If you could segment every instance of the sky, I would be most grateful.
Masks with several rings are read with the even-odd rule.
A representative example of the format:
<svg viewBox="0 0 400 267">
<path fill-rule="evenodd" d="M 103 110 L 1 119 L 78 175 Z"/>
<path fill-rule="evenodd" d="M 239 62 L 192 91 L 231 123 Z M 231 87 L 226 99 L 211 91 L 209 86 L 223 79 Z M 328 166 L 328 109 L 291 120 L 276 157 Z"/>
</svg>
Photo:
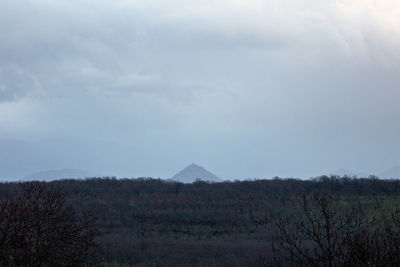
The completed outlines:
<svg viewBox="0 0 400 267">
<path fill-rule="evenodd" d="M 0 178 L 22 177 L 36 171 L 71 168 L 83 169 L 96 174 L 135 177 L 139 176 L 169 178 L 189 164 L 196 163 L 225 179 L 249 178 L 294 177 L 305 178 L 330 173 L 342 168 L 370 173 L 377 173 L 400 164 L 400 3 L 395 0 L 217 0 L 108 0 L 24 0 L 14 1 L 0 0 Z"/>
</svg>

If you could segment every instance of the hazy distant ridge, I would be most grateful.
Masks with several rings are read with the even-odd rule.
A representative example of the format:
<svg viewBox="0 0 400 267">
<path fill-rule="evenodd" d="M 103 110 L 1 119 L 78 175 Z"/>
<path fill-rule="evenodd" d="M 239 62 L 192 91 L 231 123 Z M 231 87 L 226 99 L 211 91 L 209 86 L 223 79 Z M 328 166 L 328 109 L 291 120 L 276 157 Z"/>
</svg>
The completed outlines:
<svg viewBox="0 0 400 267">
<path fill-rule="evenodd" d="M 363 172 L 359 172 L 346 169 L 340 169 L 332 173 L 332 175 L 345 176 L 353 176 L 366 178 L 370 176 L 371 175 L 375 175 L 382 179 L 400 179 L 400 166 L 396 166 L 381 172 L 377 174 L 368 174 Z"/>
<path fill-rule="evenodd" d="M 399 179 L 400 177 L 400 166 L 396 166 L 383 172 L 379 174 L 380 179 L 381 178 L 388 179 Z"/>
<path fill-rule="evenodd" d="M 91 177 L 95 176 L 92 173 L 85 171 L 77 169 L 64 169 L 60 170 L 50 170 L 37 172 L 29 175 L 23 178 L 23 180 L 53 180 L 67 178 L 84 178 Z"/>
</svg>

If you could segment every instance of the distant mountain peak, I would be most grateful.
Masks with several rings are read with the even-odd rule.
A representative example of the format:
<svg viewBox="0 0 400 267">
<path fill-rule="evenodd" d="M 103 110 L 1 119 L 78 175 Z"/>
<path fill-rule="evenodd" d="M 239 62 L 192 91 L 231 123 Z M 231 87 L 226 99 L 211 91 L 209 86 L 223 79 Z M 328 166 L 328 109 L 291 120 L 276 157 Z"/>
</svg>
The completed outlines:
<svg viewBox="0 0 400 267">
<path fill-rule="evenodd" d="M 195 181 L 199 179 L 205 181 L 220 181 L 220 180 L 217 176 L 212 173 L 208 171 L 203 167 L 196 164 L 192 163 L 181 171 L 172 177 L 171 179 L 179 182 L 190 183 Z"/>
<path fill-rule="evenodd" d="M 203 168 L 204 170 L 204 168 L 196 164 L 192 163 L 185 168 Z"/>
</svg>

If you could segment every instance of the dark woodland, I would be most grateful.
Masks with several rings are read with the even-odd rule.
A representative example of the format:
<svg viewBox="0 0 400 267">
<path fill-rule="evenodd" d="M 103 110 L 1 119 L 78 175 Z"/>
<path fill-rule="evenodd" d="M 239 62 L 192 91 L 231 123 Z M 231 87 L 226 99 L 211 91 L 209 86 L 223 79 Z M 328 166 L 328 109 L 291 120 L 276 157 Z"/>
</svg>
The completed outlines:
<svg viewBox="0 0 400 267">
<path fill-rule="evenodd" d="M 400 202 L 400 180 L 381 180 L 374 177 L 365 178 L 324 176 L 309 180 L 281 179 L 210 183 L 199 181 L 192 184 L 186 184 L 149 178 L 131 179 L 100 178 L 46 182 L 0 183 L 0 266 L 330 266 L 400 266 L 400 213 L 398 209 Z"/>
</svg>

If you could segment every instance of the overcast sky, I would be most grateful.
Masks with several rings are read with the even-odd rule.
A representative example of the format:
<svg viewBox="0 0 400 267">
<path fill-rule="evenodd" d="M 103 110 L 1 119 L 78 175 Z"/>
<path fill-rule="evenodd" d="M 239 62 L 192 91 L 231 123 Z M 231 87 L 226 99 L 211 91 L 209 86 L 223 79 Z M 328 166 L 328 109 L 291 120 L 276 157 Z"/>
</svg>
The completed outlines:
<svg viewBox="0 0 400 267">
<path fill-rule="evenodd" d="M 168 178 L 192 162 L 203 166 L 222 178 L 267 178 L 275 176 L 311 177 L 343 168 L 375 174 L 400 163 L 400 3 L 396 0 L 162 0 L 20 0 L 16 1 L 0 0 L 0 177 L 23 176 L 39 170 L 71 168 L 79 168 L 98 174 L 111 174 L 119 176 L 147 176 Z"/>
</svg>

